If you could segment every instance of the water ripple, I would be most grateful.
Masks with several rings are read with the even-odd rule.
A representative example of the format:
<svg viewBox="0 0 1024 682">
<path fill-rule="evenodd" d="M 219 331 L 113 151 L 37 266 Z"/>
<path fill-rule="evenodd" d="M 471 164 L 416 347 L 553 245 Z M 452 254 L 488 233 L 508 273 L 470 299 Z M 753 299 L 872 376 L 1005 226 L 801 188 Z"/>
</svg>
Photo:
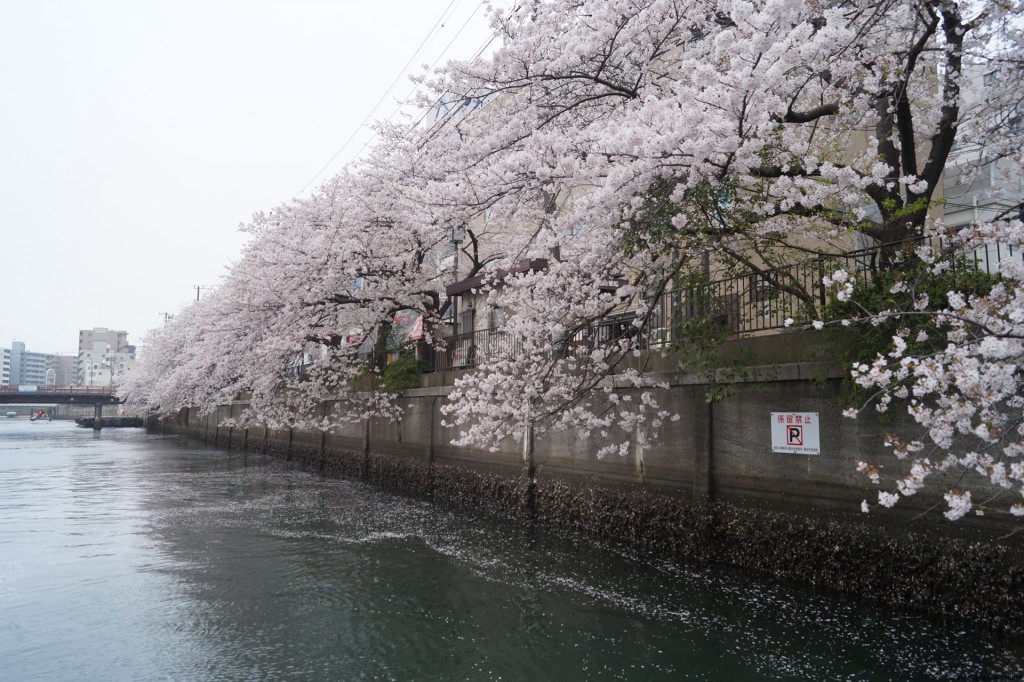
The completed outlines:
<svg viewBox="0 0 1024 682">
<path fill-rule="evenodd" d="M 46 431 L 0 424 L 0 679 L 236 680 L 693 679 L 913 680 L 1024 676 L 1021 644 L 823 594 L 774 585 L 721 569 L 700 569 L 647 559 L 625 549 L 533 525 L 472 516 L 377 491 L 356 482 L 324 480 L 272 458 L 217 451 L 135 431 L 93 433 L 52 421 Z"/>
</svg>

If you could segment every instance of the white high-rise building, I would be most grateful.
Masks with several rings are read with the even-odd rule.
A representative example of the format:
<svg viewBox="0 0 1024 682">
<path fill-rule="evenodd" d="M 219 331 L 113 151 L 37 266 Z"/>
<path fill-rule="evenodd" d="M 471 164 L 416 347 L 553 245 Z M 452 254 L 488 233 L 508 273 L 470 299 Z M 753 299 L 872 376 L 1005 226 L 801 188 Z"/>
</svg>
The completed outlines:
<svg viewBox="0 0 1024 682">
<path fill-rule="evenodd" d="M 47 354 L 26 351 L 25 342 L 13 341 L 10 348 L 3 349 L 2 374 L 0 378 L 0 385 L 45 385 L 47 364 L 51 356 Z"/>
<path fill-rule="evenodd" d="M 102 328 L 95 328 L 91 330 L 81 330 L 79 336 L 78 369 L 78 384 L 85 386 L 108 386 L 117 383 L 118 378 L 135 358 L 135 346 L 128 344 L 127 331 Z"/>
<path fill-rule="evenodd" d="M 1024 198 L 1024 178 L 1013 172 L 1013 164 L 983 146 L 970 146 L 958 145 L 952 151 L 944 173 L 943 199 L 944 221 L 947 226 L 958 226 L 993 220 L 1018 217 L 1019 213 L 1016 209 Z M 1011 132 L 1021 132 L 1024 128 L 1024 106 L 1017 100 L 1016 108 L 1010 111 L 989 105 L 990 93 L 1008 74 L 1003 72 L 1008 66 L 999 67 L 992 65 L 965 68 L 966 79 L 963 88 L 965 107 L 984 119 Z"/>
</svg>

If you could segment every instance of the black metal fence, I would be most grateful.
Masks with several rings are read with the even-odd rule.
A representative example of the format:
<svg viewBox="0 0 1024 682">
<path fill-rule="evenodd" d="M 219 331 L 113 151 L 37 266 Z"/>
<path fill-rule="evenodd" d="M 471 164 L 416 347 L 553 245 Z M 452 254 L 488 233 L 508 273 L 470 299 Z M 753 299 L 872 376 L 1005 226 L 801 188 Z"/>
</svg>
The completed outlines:
<svg viewBox="0 0 1024 682">
<path fill-rule="evenodd" d="M 435 333 L 435 343 L 431 345 L 424 344 L 421 349 L 427 372 L 442 371 L 474 367 L 486 360 L 510 359 L 522 354 L 522 342 L 520 338 L 500 328 L 495 328 L 454 335 L 447 335 Z"/>
<path fill-rule="evenodd" d="M 1021 260 L 1021 250 L 1010 244 L 991 244 L 977 249 L 947 253 L 941 240 L 934 238 L 880 245 L 839 254 L 822 255 L 786 267 L 769 269 L 740 276 L 717 279 L 697 289 L 668 292 L 657 301 L 645 334 L 651 346 L 665 345 L 676 341 L 683 321 L 708 317 L 732 334 L 767 332 L 786 328 L 788 319 L 805 322 L 821 318 L 829 293 L 823 279 L 843 269 L 856 279 L 859 286 L 874 283 L 880 271 L 890 266 L 888 261 L 902 249 L 912 249 L 927 244 L 938 257 L 949 259 L 955 256 L 957 266 L 992 274 L 998 271 L 1000 263 L 1009 259 Z"/>
<path fill-rule="evenodd" d="M 859 286 L 873 282 L 895 252 L 923 245 L 925 240 L 918 239 L 900 243 L 882 245 L 834 255 L 822 255 L 793 265 L 714 280 L 697 288 L 668 292 L 655 301 L 650 315 L 643 324 L 637 325 L 633 311 L 614 315 L 581 329 L 566 340 L 552 340 L 563 346 L 563 351 L 591 349 L 600 345 L 611 345 L 628 337 L 640 349 L 663 347 L 682 340 L 687 320 L 708 320 L 728 335 L 735 335 L 776 331 L 785 328 L 788 319 L 800 322 L 819 318 L 830 295 L 822 280 L 841 269 L 856 277 Z M 522 352 L 522 340 L 499 328 L 439 338 L 436 347 L 425 346 L 423 352 L 427 372 L 475 367 L 486 359 L 513 357 Z M 996 273 L 1001 262 L 1010 258 L 1021 260 L 1021 250 L 1009 244 L 991 244 L 985 247 L 956 254 L 967 266 L 983 272 Z M 927 242 L 937 253 L 943 252 L 943 244 L 937 238 Z"/>
</svg>

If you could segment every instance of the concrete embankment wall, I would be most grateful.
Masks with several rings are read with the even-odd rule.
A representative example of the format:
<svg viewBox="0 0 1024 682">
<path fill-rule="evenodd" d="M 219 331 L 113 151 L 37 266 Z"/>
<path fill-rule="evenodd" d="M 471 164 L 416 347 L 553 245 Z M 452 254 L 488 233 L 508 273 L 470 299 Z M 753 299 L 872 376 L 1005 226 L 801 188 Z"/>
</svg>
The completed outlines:
<svg viewBox="0 0 1024 682">
<path fill-rule="evenodd" d="M 237 429 L 219 426 L 226 418 L 241 416 L 245 402 L 228 405 L 203 418 L 191 411 L 150 423 L 152 428 L 180 433 L 220 446 L 274 454 L 331 475 L 356 477 L 444 503 L 536 518 L 683 560 L 731 565 L 765 575 L 841 591 L 878 601 L 964 618 L 1009 631 L 1024 632 L 1024 567 L 1020 534 L 1007 536 L 1014 522 L 995 512 L 951 524 L 940 517 L 941 506 L 920 518 L 918 512 L 942 500 L 934 495 L 911 498 L 894 509 L 861 514 L 860 501 L 878 494 L 855 469 L 855 461 L 883 453 L 883 433 L 910 429 L 905 420 L 847 419 L 841 416 L 839 383 L 822 363 L 778 363 L 751 368 L 729 379 L 729 396 L 713 404 L 706 403 L 707 383 L 699 375 L 665 373 L 673 383 L 663 406 L 682 417 L 665 428 L 658 443 L 632 446 L 626 456 L 594 457 L 600 438 L 562 433 L 537 436 L 535 447 L 535 479 L 524 477 L 521 442 L 508 442 L 496 453 L 452 446 L 453 430 L 440 424 L 449 386 L 428 386 L 402 394 L 403 417 L 397 422 L 374 419 L 326 433 L 295 430 Z M 770 422 L 772 412 L 817 413 L 821 455 L 773 453 Z M 431 381 L 446 385 L 452 377 L 436 376 Z M 648 366 L 667 371 L 668 361 Z"/>
</svg>

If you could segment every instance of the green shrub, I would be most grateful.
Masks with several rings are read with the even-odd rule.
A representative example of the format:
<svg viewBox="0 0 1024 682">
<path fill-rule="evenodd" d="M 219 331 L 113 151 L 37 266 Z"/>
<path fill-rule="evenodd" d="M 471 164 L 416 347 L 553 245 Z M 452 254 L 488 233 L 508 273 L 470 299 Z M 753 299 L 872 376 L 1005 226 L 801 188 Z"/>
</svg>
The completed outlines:
<svg viewBox="0 0 1024 682">
<path fill-rule="evenodd" d="M 902 331 L 907 345 L 904 355 L 922 357 L 946 347 L 946 329 L 936 323 L 935 316 L 927 312 L 948 307 L 947 292 L 958 291 L 966 297 L 988 294 L 1000 277 L 979 270 L 970 256 L 954 256 L 948 268 L 938 274 L 914 255 L 905 255 L 892 267 L 878 269 L 873 282 L 866 282 L 862 275 L 858 275 L 851 301 L 839 301 L 832 292 L 822 311 L 822 319 L 828 321 L 863 318 L 867 312 L 876 313 L 885 310 L 903 311 L 877 325 L 866 322 L 850 324 L 847 342 L 832 345 L 831 359 L 846 369 L 857 363 L 871 363 L 879 352 L 884 355 L 893 349 L 893 336 Z M 858 407 L 874 392 L 858 387 L 848 376 L 844 381 L 843 403 Z M 921 312 L 915 310 L 915 301 L 923 295 L 928 296 L 928 304 Z M 907 290 L 892 292 L 893 287 L 899 282 L 906 282 Z"/>
<path fill-rule="evenodd" d="M 420 376 L 424 370 L 424 362 L 416 356 L 415 348 L 403 348 L 397 352 L 397 357 L 387 364 L 380 376 L 379 386 L 380 390 L 391 392 L 420 387 Z"/>
</svg>

